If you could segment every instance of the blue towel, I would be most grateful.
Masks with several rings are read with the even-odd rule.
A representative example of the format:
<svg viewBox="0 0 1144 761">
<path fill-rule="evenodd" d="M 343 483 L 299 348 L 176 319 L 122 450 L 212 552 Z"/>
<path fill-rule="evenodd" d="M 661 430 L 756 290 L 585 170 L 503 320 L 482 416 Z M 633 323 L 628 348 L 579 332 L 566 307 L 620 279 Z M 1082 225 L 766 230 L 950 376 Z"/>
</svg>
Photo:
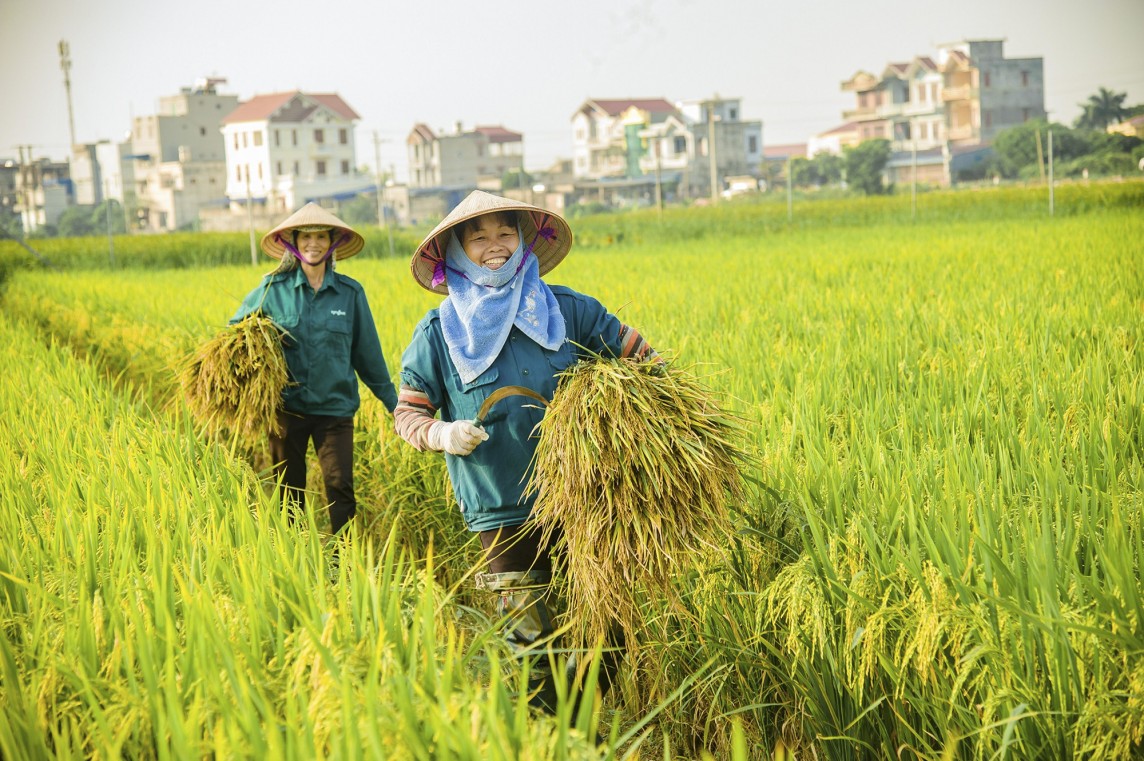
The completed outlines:
<svg viewBox="0 0 1144 761">
<path fill-rule="evenodd" d="M 511 258 L 496 271 L 472 263 L 454 234 L 450 236 L 445 258 L 448 293 L 439 310 L 443 333 L 451 359 L 464 382 L 469 383 L 491 366 L 501 351 L 513 325 L 544 348 L 554 352 L 565 342 L 566 326 L 554 294 L 540 278 L 538 260 L 526 246 L 518 228 L 519 243 Z"/>
</svg>

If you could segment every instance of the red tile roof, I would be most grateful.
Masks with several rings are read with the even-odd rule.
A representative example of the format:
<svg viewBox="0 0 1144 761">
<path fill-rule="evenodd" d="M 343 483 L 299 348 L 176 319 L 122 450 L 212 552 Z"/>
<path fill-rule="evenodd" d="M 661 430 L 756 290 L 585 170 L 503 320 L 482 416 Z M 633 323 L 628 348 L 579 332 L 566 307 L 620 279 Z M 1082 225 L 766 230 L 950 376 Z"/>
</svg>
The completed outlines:
<svg viewBox="0 0 1144 761">
<path fill-rule="evenodd" d="M 499 125 L 493 126 L 476 126 L 473 131 L 480 133 L 486 136 L 490 143 L 520 142 L 523 139 L 521 134 L 509 130 Z"/>
<path fill-rule="evenodd" d="M 784 159 L 790 157 L 805 157 L 807 150 L 807 144 L 785 144 L 783 145 L 764 145 L 763 155 L 765 159 Z"/>
<path fill-rule="evenodd" d="M 431 128 L 423 123 L 418 123 L 413 128 L 407 140 L 407 144 L 412 144 L 416 141 L 427 143 L 433 142 L 436 138 Z"/>
<path fill-rule="evenodd" d="M 335 93 L 303 93 L 299 90 L 265 95 L 258 95 L 240 104 L 222 120 L 223 124 L 270 120 L 282 108 L 298 97 L 322 105 L 347 120 L 356 120 L 361 118 Z"/>
<path fill-rule="evenodd" d="M 849 132 L 855 131 L 858 127 L 858 122 L 849 122 L 818 134 L 820 137 L 823 136 Z"/>
<path fill-rule="evenodd" d="M 604 111 L 611 116 L 617 116 L 632 106 L 651 113 L 672 113 L 677 110 L 673 104 L 662 98 L 653 98 L 651 99 L 589 99 L 581 110 L 593 105 Z"/>
</svg>

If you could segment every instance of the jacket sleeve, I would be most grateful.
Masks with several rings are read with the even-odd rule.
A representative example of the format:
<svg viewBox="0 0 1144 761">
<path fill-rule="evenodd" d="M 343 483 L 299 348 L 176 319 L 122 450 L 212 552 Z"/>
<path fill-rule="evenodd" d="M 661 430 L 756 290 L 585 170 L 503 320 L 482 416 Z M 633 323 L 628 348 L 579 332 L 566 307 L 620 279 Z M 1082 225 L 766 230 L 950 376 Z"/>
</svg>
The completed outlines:
<svg viewBox="0 0 1144 761">
<path fill-rule="evenodd" d="M 358 291 L 355 298 L 353 343 L 351 357 L 352 366 L 363 382 L 391 413 L 395 410 L 397 403 L 397 393 L 387 366 L 368 302 L 363 291 Z"/>
<path fill-rule="evenodd" d="M 268 279 L 264 278 L 262 282 L 246 296 L 234 314 L 228 322 L 228 325 L 234 325 L 252 314 L 258 310 L 262 303 L 264 294 L 269 284 Z"/>
<path fill-rule="evenodd" d="M 442 379 L 441 358 L 433 345 L 432 312 L 416 326 L 411 342 L 402 355 L 401 386 L 398 404 L 395 413 L 395 427 L 398 434 L 420 451 L 427 448 L 426 434 L 436 418 L 437 411 L 444 402 L 444 385 Z"/>
<path fill-rule="evenodd" d="M 630 357 L 642 360 L 658 360 L 659 356 L 638 331 L 623 323 L 597 300 L 583 294 L 576 294 L 577 298 L 571 302 L 573 315 L 565 315 L 570 340 L 598 354 L 620 358 Z"/>
</svg>

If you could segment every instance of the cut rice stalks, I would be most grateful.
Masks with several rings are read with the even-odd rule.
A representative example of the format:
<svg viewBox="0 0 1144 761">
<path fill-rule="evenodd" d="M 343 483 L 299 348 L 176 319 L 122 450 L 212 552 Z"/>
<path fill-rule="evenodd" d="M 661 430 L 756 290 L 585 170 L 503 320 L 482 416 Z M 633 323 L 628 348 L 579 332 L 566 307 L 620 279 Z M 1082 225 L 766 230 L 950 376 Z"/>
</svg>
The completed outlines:
<svg viewBox="0 0 1144 761">
<path fill-rule="evenodd" d="M 189 408 L 196 420 L 213 434 L 233 437 L 248 447 L 254 447 L 269 433 L 281 433 L 278 420 L 283 391 L 288 381 L 287 367 L 281 343 L 283 332 L 268 318 L 257 313 L 225 329 L 196 349 L 184 362 L 179 372 L 179 380 Z"/>
<path fill-rule="evenodd" d="M 558 536 L 565 545 L 563 591 L 569 613 L 568 634 L 572 648 L 592 647 L 622 632 L 629 650 L 635 650 L 642 626 L 641 599 L 657 593 L 675 602 L 672 582 L 684 568 L 693 567 L 699 552 L 706 556 L 727 547 L 730 530 L 728 503 L 742 498 L 741 466 L 746 463 L 742 420 L 719 409 L 718 399 L 687 367 L 626 359 L 598 358 L 577 364 L 562 374 L 560 384 L 542 422 L 528 491 L 537 495 L 532 515 L 547 537 Z"/>
</svg>

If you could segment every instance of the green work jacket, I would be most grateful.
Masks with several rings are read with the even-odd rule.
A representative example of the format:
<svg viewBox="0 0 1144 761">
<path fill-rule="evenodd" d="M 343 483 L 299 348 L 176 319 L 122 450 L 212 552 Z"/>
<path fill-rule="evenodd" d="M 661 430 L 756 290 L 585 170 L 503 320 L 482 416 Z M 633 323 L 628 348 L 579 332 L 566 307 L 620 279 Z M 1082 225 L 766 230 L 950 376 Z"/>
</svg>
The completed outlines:
<svg viewBox="0 0 1144 761">
<path fill-rule="evenodd" d="M 360 406 L 358 377 L 391 413 L 397 404 L 397 394 L 384 358 L 377 330 L 362 286 L 354 280 L 328 268 L 317 292 L 311 288 L 301 267 L 289 272 L 265 276 L 259 286 L 247 295 L 229 323 L 233 324 L 259 310 L 286 332 L 283 347 L 289 374 L 289 383 L 283 394 L 284 410 L 303 414 L 352 417 Z"/>
<path fill-rule="evenodd" d="M 496 389 L 511 385 L 527 387 L 551 401 L 558 382 L 557 374 L 588 354 L 586 350 L 600 355 L 621 357 L 623 324 L 595 299 L 562 286 L 551 286 L 566 324 L 566 341 L 557 351 L 546 350 L 514 326 L 493 364 L 473 381 L 463 383 L 450 358 L 436 308 L 430 311 L 415 328 L 413 338 L 402 357 L 401 383 L 425 393 L 444 421 L 475 418 L 483 401 Z M 523 396 L 511 396 L 495 404 L 482 425 L 490 437 L 465 457 L 445 455 L 453 489 L 468 528 L 475 532 L 521 524 L 528 516 L 535 498 L 524 493 L 537 443 L 536 426 L 544 415 L 540 403 Z"/>
</svg>

